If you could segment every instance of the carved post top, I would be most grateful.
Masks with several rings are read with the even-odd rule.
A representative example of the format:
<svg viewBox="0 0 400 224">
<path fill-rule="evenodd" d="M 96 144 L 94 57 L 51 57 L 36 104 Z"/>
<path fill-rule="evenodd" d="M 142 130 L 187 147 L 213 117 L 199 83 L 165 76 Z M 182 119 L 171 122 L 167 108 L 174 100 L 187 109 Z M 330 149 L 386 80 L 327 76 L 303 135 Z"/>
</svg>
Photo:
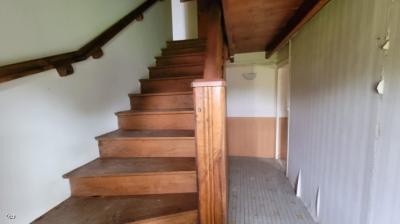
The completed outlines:
<svg viewBox="0 0 400 224">
<path fill-rule="evenodd" d="M 226 81 L 221 79 L 211 80 L 201 79 L 197 79 L 192 82 L 192 86 L 193 88 L 200 87 L 225 87 L 226 85 Z"/>
</svg>

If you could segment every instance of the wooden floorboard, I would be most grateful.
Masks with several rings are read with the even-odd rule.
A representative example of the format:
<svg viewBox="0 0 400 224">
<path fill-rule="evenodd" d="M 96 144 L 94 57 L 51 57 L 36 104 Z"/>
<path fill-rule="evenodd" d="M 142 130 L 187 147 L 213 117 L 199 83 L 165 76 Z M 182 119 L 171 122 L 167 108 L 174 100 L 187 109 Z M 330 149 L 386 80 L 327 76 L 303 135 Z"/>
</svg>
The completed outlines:
<svg viewBox="0 0 400 224">
<path fill-rule="evenodd" d="M 172 195 L 154 195 L 150 196 L 120 197 L 72 197 L 62 203 L 44 215 L 32 223 L 34 224 L 123 224 L 156 217 L 170 215 L 177 213 L 191 211 L 197 209 L 197 194 L 176 194 Z"/>
<path fill-rule="evenodd" d="M 111 176 L 118 176 L 131 175 L 143 173 L 170 172 L 191 172 L 196 170 L 195 158 L 99 158 L 69 173 L 64 175 L 65 178 L 88 177 Z"/>
<path fill-rule="evenodd" d="M 123 130 L 119 129 L 119 130 L 114 131 L 98 137 L 96 139 L 100 140 L 109 139 L 115 139 L 134 138 L 149 138 L 168 137 L 172 138 L 179 137 L 194 137 L 194 130 Z"/>
</svg>

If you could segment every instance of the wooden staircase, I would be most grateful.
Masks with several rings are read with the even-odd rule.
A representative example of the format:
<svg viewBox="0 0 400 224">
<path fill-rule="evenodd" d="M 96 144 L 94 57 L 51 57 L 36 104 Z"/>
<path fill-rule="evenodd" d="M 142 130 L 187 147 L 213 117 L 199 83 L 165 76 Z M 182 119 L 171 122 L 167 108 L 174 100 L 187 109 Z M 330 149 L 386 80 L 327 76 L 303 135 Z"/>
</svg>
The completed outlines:
<svg viewBox="0 0 400 224">
<path fill-rule="evenodd" d="M 64 175 L 70 181 L 71 191 L 71 197 L 32 223 L 37 224 L 147 224 L 162 224 L 166 223 L 183 224 L 194 224 L 198 222 L 198 212 L 197 177 L 195 155 L 195 140 L 194 136 L 195 120 L 192 88 L 191 84 L 193 80 L 202 78 L 204 70 L 205 41 L 199 40 L 167 41 L 167 48 L 162 50 L 162 56 L 156 58 L 156 66 L 148 68 L 150 72 L 149 79 L 141 79 L 141 94 L 130 94 L 131 110 L 117 113 L 119 129 L 96 138 L 99 144 L 100 158 L 95 160 Z"/>
</svg>

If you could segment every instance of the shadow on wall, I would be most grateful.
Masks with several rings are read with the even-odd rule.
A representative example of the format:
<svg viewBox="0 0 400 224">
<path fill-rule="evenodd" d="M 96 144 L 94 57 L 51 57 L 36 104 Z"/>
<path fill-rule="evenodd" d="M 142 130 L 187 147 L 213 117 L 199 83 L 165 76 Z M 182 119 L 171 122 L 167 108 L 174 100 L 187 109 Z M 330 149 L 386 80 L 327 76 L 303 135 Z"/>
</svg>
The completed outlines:
<svg viewBox="0 0 400 224">
<path fill-rule="evenodd" d="M 59 203 L 70 195 L 68 182 L 62 179 L 63 174 L 97 157 L 98 153 L 97 144 L 93 137 L 100 134 L 111 131 L 118 128 L 114 112 L 129 109 L 129 102 L 128 93 L 139 92 L 138 79 L 148 75 L 147 67 L 153 63 L 154 57 L 159 54 L 159 50 L 165 45 L 165 41 L 171 39 L 170 8 L 169 1 L 164 1 L 157 4 L 147 12 L 143 21 L 130 26 L 104 48 L 105 56 L 98 60 L 90 60 L 74 65 L 76 71 L 73 75 L 62 78 L 53 70 L 5 83 L 0 84 L 0 150 L 0 178 L 4 180 L 0 194 L 0 223 L 6 223 L 10 222 L 4 214 L 16 215 L 13 224 L 27 224 Z M 67 9 L 82 7 L 82 2 L 76 5 L 69 1 Z M 79 46 L 87 40 L 87 35 L 82 42 L 77 43 L 73 46 Z M 8 39 L 8 44 L 16 43 L 14 39 Z M 122 14 L 118 13 L 113 16 L 118 19 Z M 103 2 L 103 7 L 107 8 L 108 2 Z M 47 38 L 57 39 L 55 35 Z M 43 7 L 41 12 L 49 10 Z M 35 16 L 36 12 L 28 14 Z M 57 47 L 63 47 L 61 42 Z M 32 37 L 40 34 L 34 33 Z"/>
</svg>

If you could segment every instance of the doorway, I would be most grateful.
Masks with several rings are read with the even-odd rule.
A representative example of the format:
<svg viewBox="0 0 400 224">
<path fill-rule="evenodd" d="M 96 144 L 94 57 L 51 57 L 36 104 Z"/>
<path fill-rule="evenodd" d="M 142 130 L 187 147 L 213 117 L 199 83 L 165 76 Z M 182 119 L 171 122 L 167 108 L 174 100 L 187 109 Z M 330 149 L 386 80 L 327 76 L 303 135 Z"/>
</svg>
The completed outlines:
<svg viewBox="0 0 400 224">
<path fill-rule="evenodd" d="M 277 91 L 276 98 L 276 110 L 277 108 L 276 117 L 276 159 L 280 162 L 286 167 L 287 162 L 288 150 L 288 128 L 289 122 L 288 118 L 290 105 L 290 75 L 289 77 L 290 71 L 290 66 L 288 61 L 277 67 L 276 90 Z"/>
</svg>

